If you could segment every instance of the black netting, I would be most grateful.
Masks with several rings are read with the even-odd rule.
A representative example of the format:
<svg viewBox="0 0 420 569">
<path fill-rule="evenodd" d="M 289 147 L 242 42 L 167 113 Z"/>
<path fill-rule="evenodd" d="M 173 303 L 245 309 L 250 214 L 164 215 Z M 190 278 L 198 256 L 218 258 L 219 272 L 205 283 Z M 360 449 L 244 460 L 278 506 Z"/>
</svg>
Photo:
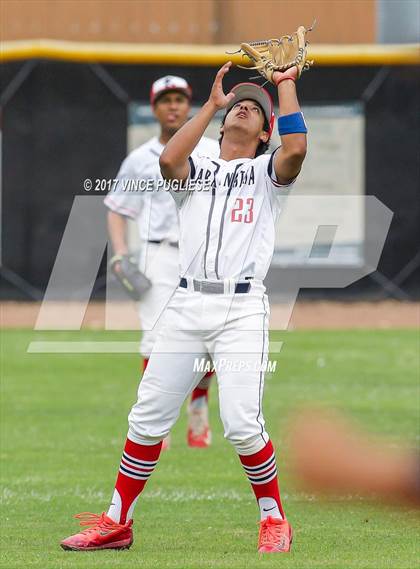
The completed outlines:
<svg viewBox="0 0 420 569">
<path fill-rule="evenodd" d="M 127 121 L 126 106 L 127 99 L 148 100 L 151 82 L 164 74 L 176 74 L 186 77 L 193 87 L 195 101 L 205 101 L 216 69 L 167 66 L 110 65 L 97 67 L 86 64 L 38 61 L 14 93 L 12 83 L 23 66 L 23 62 L 3 64 L 1 68 L 2 120 L 2 264 L 29 284 L 43 291 L 46 287 L 75 194 L 83 194 L 82 183 L 85 178 L 113 178 L 126 152 Z M 418 230 L 420 226 L 419 175 L 420 90 L 418 69 L 411 67 L 393 67 L 382 70 L 383 76 L 376 91 L 366 103 L 366 193 L 376 196 L 395 213 L 378 269 L 380 278 L 367 277 L 344 290 L 333 289 L 302 292 L 305 296 L 340 297 L 379 297 L 393 294 L 392 289 L 383 285 L 395 279 L 402 296 L 419 297 L 420 268 L 416 263 L 398 278 L 399 273 L 414 259 L 418 251 Z M 302 77 L 300 91 L 302 103 L 339 102 L 361 99 L 367 95 L 366 90 L 381 70 L 377 67 L 317 67 Z M 1 291 L 2 298 L 18 298 L 26 295 L 22 288 L 4 280 Z M 233 69 L 226 86 L 245 80 L 243 70 Z M 103 288 L 98 287 L 97 296 L 103 295 Z"/>
</svg>

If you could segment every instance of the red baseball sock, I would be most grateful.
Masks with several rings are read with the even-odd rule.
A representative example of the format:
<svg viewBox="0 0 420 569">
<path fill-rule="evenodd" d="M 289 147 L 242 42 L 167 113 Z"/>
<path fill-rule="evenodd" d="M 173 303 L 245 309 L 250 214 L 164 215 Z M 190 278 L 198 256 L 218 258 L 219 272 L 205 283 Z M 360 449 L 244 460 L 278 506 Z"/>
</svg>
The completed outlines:
<svg viewBox="0 0 420 569">
<path fill-rule="evenodd" d="M 270 440 L 264 448 L 252 455 L 238 455 L 251 484 L 260 509 L 261 519 L 264 519 L 269 516 L 285 518 L 284 510 L 281 503 L 278 484 L 276 462 L 273 445 Z"/>
<path fill-rule="evenodd" d="M 213 371 L 208 371 L 203 377 L 199 384 L 199 385 L 204 384 L 205 387 L 201 387 L 197 386 L 191 393 L 191 404 L 197 399 L 204 397 L 206 398 L 206 401 L 208 401 L 209 389 L 210 383 L 210 379 L 213 375 Z"/>
<path fill-rule="evenodd" d="M 157 464 L 161 450 L 162 442 L 151 446 L 136 444 L 127 438 L 119 470 L 111 505 L 107 515 L 112 519 L 118 523 L 125 524 L 127 520 L 131 519 L 136 502 L 146 483 Z"/>
<path fill-rule="evenodd" d="M 191 403 L 195 401 L 197 399 L 204 397 L 206 398 L 206 401 L 208 401 L 208 388 L 206 389 L 202 389 L 198 387 L 197 387 L 192 391 L 191 398 Z"/>
</svg>

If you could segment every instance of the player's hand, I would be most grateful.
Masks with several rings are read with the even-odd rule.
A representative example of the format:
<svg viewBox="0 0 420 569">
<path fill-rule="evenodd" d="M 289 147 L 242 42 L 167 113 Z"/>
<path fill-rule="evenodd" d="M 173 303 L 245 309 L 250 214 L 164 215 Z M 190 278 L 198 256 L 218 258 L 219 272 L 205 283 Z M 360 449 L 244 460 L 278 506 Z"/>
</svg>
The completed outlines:
<svg viewBox="0 0 420 569">
<path fill-rule="evenodd" d="M 114 273 L 121 273 L 121 263 L 120 261 L 116 261 L 113 265 L 112 269 Z"/>
<path fill-rule="evenodd" d="M 117 279 L 121 284 L 129 296 L 134 300 L 139 301 L 149 289 L 152 285 L 151 281 L 139 270 L 137 264 L 129 254 L 123 255 L 116 255 L 111 259 L 109 264 L 111 270 Z"/>
<path fill-rule="evenodd" d="M 217 109 L 217 110 L 225 108 L 234 97 L 233 93 L 224 94 L 222 82 L 223 78 L 229 70 L 233 62 L 229 61 L 220 68 L 216 75 L 212 88 L 209 99 L 209 103 Z"/>
<path fill-rule="evenodd" d="M 298 70 L 296 66 L 294 66 L 284 71 L 286 72 L 275 71 L 273 74 L 273 81 L 275 85 L 277 85 L 282 81 L 288 79 L 292 79 L 290 80 L 296 81 L 298 77 Z"/>
</svg>

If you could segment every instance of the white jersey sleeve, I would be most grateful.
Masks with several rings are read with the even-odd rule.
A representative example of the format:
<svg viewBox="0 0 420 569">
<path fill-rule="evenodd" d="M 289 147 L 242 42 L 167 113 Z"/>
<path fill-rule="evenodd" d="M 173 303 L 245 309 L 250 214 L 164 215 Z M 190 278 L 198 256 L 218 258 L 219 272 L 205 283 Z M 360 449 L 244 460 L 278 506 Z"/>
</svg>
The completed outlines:
<svg viewBox="0 0 420 569">
<path fill-rule="evenodd" d="M 139 175 L 137 164 L 141 164 L 142 150 L 140 147 L 129 154 L 124 160 L 116 177 L 117 182 L 110 193 L 104 198 L 104 203 L 108 208 L 116 213 L 135 219 L 138 217 L 141 210 L 143 193 L 139 192 L 131 193 L 125 190 L 124 186 L 124 182 L 128 182 L 137 179 Z"/>
<path fill-rule="evenodd" d="M 280 184 L 277 180 L 276 174 L 274 168 L 273 162 L 275 154 L 281 147 L 280 146 L 274 150 L 270 155 L 263 155 L 267 162 L 266 178 L 269 183 L 274 191 L 278 191 L 283 189 L 288 190 L 292 187 L 297 177 L 297 176 L 286 184 Z"/>
</svg>

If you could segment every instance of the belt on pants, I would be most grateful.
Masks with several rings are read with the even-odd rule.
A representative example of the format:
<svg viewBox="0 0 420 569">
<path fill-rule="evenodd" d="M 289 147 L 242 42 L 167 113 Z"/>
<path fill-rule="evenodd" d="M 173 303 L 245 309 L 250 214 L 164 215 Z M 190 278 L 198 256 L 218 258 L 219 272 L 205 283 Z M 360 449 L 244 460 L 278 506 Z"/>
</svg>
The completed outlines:
<svg viewBox="0 0 420 569">
<path fill-rule="evenodd" d="M 178 242 L 171 242 L 164 240 L 149 240 L 146 242 L 154 244 L 161 244 L 165 242 L 169 244 L 169 246 L 176 248 L 178 248 Z"/>
<path fill-rule="evenodd" d="M 225 286 L 225 282 L 203 281 L 193 279 L 192 282 L 194 291 L 209 294 L 226 294 Z M 236 294 L 240 293 L 244 294 L 249 292 L 251 288 L 251 282 L 239 282 L 235 284 L 234 293 Z M 182 288 L 188 288 L 188 282 L 186 278 L 181 278 L 179 285 Z"/>
</svg>

